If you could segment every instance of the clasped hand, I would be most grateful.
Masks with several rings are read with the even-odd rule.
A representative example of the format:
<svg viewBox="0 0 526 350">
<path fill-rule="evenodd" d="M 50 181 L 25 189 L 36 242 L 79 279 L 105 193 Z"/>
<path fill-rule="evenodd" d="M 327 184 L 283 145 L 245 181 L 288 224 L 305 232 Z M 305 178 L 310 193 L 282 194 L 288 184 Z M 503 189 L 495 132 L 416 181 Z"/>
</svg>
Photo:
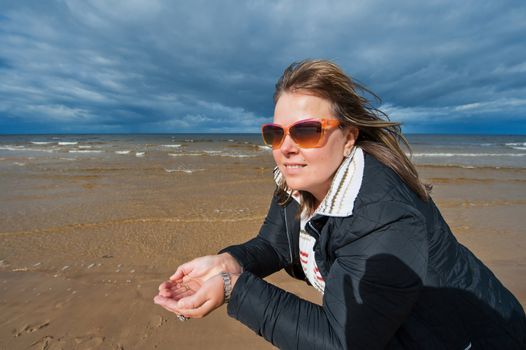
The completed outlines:
<svg viewBox="0 0 526 350">
<path fill-rule="evenodd" d="M 178 267 L 175 273 L 166 281 L 159 286 L 159 291 L 158 295 L 154 297 L 154 302 L 169 311 L 190 318 L 202 318 L 220 306 L 224 303 L 224 283 L 220 272 L 228 272 L 232 274 L 232 286 L 237 281 L 237 277 L 242 271 L 241 267 L 233 257 L 227 253 L 217 255 L 197 258 Z"/>
</svg>

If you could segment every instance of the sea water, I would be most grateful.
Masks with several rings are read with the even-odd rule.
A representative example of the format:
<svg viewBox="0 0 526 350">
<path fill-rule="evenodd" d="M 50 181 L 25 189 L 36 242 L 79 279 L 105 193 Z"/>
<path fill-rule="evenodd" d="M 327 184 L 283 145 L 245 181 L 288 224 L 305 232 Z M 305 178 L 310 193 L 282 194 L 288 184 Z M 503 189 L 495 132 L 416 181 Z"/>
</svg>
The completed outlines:
<svg viewBox="0 0 526 350">
<path fill-rule="evenodd" d="M 152 157 L 228 157 L 241 159 L 262 156 L 271 157 L 271 150 L 262 141 L 260 134 L 120 134 L 78 135 L 0 135 L 0 165 L 7 162 L 20 167 L 32 162 L 42 162 L 47 160 L 60 161 L 80 161 L 86 158 L 94 158 L 111 161 L 120 157 L 133 157 L 141 159 Z M 471 168 L 483 167 L 502 168 L 526 168 L 526 135 L 448 135 L 408 134 L 407 138 L 412 148 L 412 160 L 419 165 L 457 166 Z"/>
<path fill-rule="evenodd" d="M 466 167 L 487 167 L 500 168 L 504 167 L 515 168 L 526 168 L 526 135 L 439 135 L 409 134 L 407 137 L 413 151 L 412 157 L 416 164 L 435 165 L 450 165 Z"/>
</svg>

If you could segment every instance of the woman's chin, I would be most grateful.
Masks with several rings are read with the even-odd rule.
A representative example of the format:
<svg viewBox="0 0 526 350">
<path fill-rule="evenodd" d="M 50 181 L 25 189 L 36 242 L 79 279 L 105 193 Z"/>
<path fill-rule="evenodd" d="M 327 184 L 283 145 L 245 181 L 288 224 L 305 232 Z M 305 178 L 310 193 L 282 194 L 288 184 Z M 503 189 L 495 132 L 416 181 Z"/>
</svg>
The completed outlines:
<svg viewBox="0 0 526 350">
<path fill-rule="evenodd" d="M 294 181 L 292 181 L 286 180 L 287 184 L 287 186 L 290 190 L 295 191 L 305 191 L 305 187 L 298 183 Z"/>
</svg>

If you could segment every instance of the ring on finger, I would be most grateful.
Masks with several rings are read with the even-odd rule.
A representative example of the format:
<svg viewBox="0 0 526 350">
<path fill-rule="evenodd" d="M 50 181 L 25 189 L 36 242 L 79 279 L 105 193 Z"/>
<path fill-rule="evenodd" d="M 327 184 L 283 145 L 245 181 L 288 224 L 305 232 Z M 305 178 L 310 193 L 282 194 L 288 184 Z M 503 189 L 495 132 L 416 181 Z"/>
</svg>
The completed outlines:
<svg viewBox="0 0 526 350">
<path fill-rule="evenodd" d="M 183 322 L 189 319 L 190 318 L 183 316 L 185 315 L 177 314 L 177 318 L 182 322 Z"/>
</svg>

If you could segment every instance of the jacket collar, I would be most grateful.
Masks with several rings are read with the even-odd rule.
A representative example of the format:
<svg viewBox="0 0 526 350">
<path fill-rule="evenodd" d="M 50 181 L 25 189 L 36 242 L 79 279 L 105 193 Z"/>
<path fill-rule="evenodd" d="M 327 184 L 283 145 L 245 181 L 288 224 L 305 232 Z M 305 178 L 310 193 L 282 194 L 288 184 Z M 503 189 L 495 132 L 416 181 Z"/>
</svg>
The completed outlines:
<svg viewBox="0 0 526 350">
<path fill-rule="evenodd" d="M 350 156 L 346 157 L 336 172 L 329 190 L 327 194 L 317 209 L 314 214 L 318 214 L 326 216 L 341 217 L 346 217 L 352 215 L 355 200 L 361 187 L 364 170 L 364 155 L 363 151 L 360 147 L 355 146 Z M 274 179 L 278 187 L 284 180 L 283 176 L 277 167 L 274 170 Z M 301 195 L 296 191 L 289 190 L 287 191 L 297 202 L 301 203 Z"/>
</svg>

